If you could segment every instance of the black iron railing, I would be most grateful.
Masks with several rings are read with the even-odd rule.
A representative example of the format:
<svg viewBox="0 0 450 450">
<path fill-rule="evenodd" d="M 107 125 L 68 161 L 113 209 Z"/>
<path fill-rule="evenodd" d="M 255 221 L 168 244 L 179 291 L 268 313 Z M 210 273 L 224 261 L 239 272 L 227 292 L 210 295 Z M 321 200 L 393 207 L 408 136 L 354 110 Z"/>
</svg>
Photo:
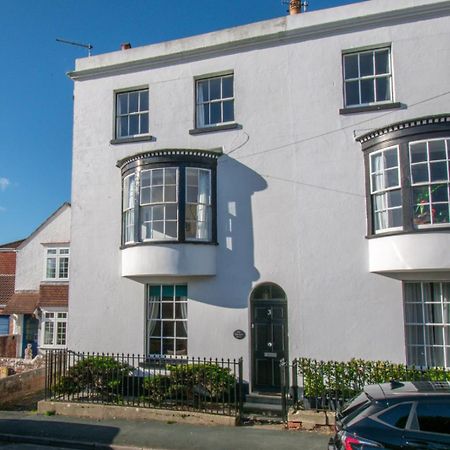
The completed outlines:
<svg viewBox="0 0 450 450">
<path fill-rule="evenodd" d="M 64 350 L 53 350 L 46 353 L 46 377 L 45 392 L 46 400 L 80 402 L 177 410 L 206 412 L 214 414 L 241 417 L 243 398 L 243 360 L 195 358 L 154 358 L 131 354 L 83 353 Z"/>
<path fill-rule="evenodd" d="M 362 391 L 365 385 L 389 382 L 393 380 L 402 381 L 450 381 L 450 372 L 443 368 L 419 368 L 383 361 L 367 361 L 355 359 L 347 362 L 327 361 L 320 361 L 308 358 L 299 358 L 290 362 L 282 360 L 280 365 L 281 377 L 281 388 L 283 411 L 283 416 L 287 421 L 287 411 L 290 404 L 295 409 L 307 409 L 336 411 L 340 409 L 346 402 Z"/>
</svg>

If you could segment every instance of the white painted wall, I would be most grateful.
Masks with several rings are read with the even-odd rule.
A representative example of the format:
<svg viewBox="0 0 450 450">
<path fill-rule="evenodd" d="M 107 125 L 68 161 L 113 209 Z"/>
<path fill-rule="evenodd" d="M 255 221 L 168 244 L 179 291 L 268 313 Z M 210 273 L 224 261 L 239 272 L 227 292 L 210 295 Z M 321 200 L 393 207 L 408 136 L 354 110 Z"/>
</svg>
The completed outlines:
<svg viewBox="0 0 450 450">
<path fill-rule="evenodd" d="M 69 246 L 70 238 L 71 209 L 69 205 L 65 205 L 45 222 L 23 242 L 19 248 L 17 255 L 15 291 L 30 290 L 39 290 L 40 283 L 45 279 L 46 249 L 53 244 Z"/>
<path fill-rule="evenodd" d="M 69 348 L 86 351 L 144 352 L 144 285 L 121 277 L 120 223 L 121 219 L 121 177 L 115 161 L 142 151 L 169 148 L 223 148 L 225 154 L 218 161 L 218 241 L 215 277 L 199 278 L 148 278 L 154 282 L 187 282 L 189 298 L 189 354 L 197 356 L 242 357 L 249 363 L 250 336 L 248 306 L 251 289 L 266 280 L 280 285 L 288 296 L 290 356 L 342 359 L 356 357 L 405 361 L 401 282 L 369 272 L 363 156 L 354 134 L 409 118 L 448 111 L 448 98 L 441 94 L 449 90 L 449 17 L 395 23 L 395 13 L 388 22 L 291 40 L 285 35 L 270 45 L 250 41 L 259 36 L 335 20 L 343 20 L 400 7 L 437 3 L 432 1 L 400 0 L 394 2 L 374 1 L 272 21 L 192 39 L 108 54 L 77 61 L 78 71 L 148 58 L 160 54 L 249 38 L 245 48 L 234 50 L 232 46 L 207 57 L 180 57 L 169 64 L 155 61 L 153 67 L 100 77 L 82 78 L 75 82 L 72 200 L 72 226 Z M 341 54 L 343 50 L 392 42 L 396 100 L 406 105 L 404 109 L 339 116 L 342 100 Z M 193 127 L 194 77 L 233 69 L 235 81 L 235 116 L 242 129 L 192 136 L 187 131 Z M 114 90 L 149 85 L 152 142 L 112 145 Z M 245 330 L 248 336 L 240 342 L 231 335 L 238 328 Z"/>
</svg>

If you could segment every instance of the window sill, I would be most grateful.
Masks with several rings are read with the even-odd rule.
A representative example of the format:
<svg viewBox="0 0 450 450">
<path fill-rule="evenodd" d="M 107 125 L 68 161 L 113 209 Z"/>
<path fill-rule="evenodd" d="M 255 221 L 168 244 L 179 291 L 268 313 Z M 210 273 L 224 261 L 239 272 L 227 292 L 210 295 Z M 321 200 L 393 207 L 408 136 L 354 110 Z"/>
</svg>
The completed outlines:
<svg viewBox="0 0 450 450">
<path fill-rule="evenodd" d="M 450 230 L 450 224 L 446 226 L 430 226 L 407 230 L 403 230 L 401 229 L 382 232 L 375 234 L 366 235 L 366 239 L 374 239 L 392 236 L 398 235 L 411 234 L 417 234 L 436 233 L 443 232 L 448 233 Z"/>
<path fill-rule="evenodd" d="M 186 244 L 203 245 L 213 245 L 217 246 L 219 242 L 209 241 L 190 241 L 164 240 L 154 240 L 150 241 L 137 242 L 122 244 L 120 247 L 121 250 L 127 248 L 141 246 L 164 245 L 173 245 L 171 244 L 180 245 Z"/>
<path fill-rule="evenodd" d="M 189 134 L 192 135 L 214 132 L 236 129 L 240 127 L 241 126 L 237 123 L 228 123 L 230 124 L 217 125 L 208 127 L 198 128 L 193 129 L 189 130 Z"/>
<path fill-rule="evenodd" d="M 123 144 L 130 143 L 140 142 L 151 141 L 155 141 L 156 139 L 154 136 L 150 135 L 141 135 L 143 136 L 128 137 L 112 139 L 110 142 L 111 145 Z"/>
<path fill-rule="evenodd" d="M 373 105 L 363 106 L 346 107 L 339 110 L 339 114 L 344 115 L 348 115 L 367 112 L 381 111 L 383 110 L 403 108 L 406 106 L 399 102 L 391 103 Z"/>
</svg>

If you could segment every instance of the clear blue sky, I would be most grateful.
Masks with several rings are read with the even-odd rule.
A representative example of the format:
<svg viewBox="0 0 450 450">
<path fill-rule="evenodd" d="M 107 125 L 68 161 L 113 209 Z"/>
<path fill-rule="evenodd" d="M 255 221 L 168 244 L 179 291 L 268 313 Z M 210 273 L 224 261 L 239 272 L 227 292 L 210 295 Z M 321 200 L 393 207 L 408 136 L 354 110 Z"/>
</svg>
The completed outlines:
<svg viewBox="0 0 450 450">
<path fill-rule="evenodd" d="M 88 54 L 84 49 L 56 43 L 57 37 L 94 45 L 93 55 L 117 50 L 122 42 L 130 42 L 135 47 L 278 17 L 286 14 L 287 6 L 280 0 L 182 0 L 177 2 L 165 0 L 1 0 L 0 27 L 2 37 L 0 63 L 0 244 L 26 237 L 64 202 L 70 200 L 72 121 L 72 83 L 64 74 L 74 68 L 74 59 Z M 309 0 L 309 11 L 356 2 L 361 0 Z"/>
</svg>

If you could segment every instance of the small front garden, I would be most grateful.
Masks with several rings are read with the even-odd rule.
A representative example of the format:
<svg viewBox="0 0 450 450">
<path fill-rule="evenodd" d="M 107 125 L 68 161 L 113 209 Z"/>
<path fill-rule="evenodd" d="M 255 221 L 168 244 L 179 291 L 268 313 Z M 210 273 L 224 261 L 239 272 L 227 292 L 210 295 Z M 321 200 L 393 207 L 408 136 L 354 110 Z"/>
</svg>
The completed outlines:
<svg viewBox="0 0 450 450">
<path fill-rule="evenodd" d="M 200 411 L 226 415 L 238 415 L 242 379 L 240 377 L 242 361 L 203 359 L 182 359 L 164 358 L 152 359 L 134 355 L 117 355 L 87 354 L 64 351 L 58 351 L 47 354 L 47 399 L 58 400 L 168 409 Z"/>
</svg>

